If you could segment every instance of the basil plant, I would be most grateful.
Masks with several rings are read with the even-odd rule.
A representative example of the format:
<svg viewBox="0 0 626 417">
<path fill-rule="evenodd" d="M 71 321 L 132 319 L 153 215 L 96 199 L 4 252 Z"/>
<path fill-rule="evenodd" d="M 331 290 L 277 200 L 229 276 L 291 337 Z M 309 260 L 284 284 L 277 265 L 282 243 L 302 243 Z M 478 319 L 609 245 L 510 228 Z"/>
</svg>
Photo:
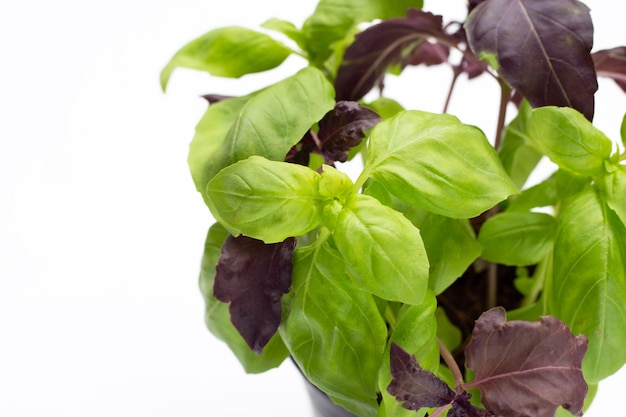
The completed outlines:
<svg viewBox="0 0 626 417">
<path fill-rule="evenodd" d="M 337 404 L 359 417 L 428 415 L 469 416 L 527 416 L 582 415 L 600 381 L 615 372 L 626 362 L 626 155 L 626 123 L 622 123 L 621 138 L 610 139 L 592 124 L 598 75 L 615 79 L 618 88 L 626 89 L 626 46 L 593 52 L 593 27 L 588 7 L 576 0 L 469 0 L 465 22 L 452 22 L 423 10 L 422 0 L 321 0 L 301 27 L 277 18 L 261 24 L 264 31 L 232 26 L 214 29 L 183 46 L 160 73 L 164 90 L 174 69 L 184 67 L 231 79 L 279 67 L 292 53 L 306 58 L 306 65 L 287 78 L 237 97 L 214 91 L 205 96 L 210 105 L 196 126 L 188 161 L 194 183 L 216 222 L 208 231 L 199 279 L 209 331 L 228 345 L 248 373 L 264 372 L 291 357 L 306 378 Z M 490 77 L 500 88 L 497 134 L 492 137 L 447 112 L 435 113 L 405 108 L 385 92 L 384 81 L 391 73 L 417 94 L 423 80 L 402 71 L 411 66 L 447 66 L 453 71 L 452 84 L 440 87 L 451 94 L 457 78 Z M 525 185 L 543 157 L 553 161 L 555 172 L 532 186 Z M 349 176 L 345 171 L 345 161 L 359 162 L 360 174 Z M 491 97 L 468 97 L 476 107 Z"/>
</svg>

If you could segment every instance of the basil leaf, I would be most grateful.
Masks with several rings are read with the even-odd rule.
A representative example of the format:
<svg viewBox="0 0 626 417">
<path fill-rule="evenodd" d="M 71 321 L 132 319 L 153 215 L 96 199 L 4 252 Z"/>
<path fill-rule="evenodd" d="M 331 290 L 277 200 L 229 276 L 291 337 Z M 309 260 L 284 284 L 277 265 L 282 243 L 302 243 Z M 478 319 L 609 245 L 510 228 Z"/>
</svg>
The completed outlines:
<svg viewBox="0 0 626 417">
<path fill-rule="evenodd" d="M 421 304 L 427 289 L 429 263 L 418 229 L 400 213 L 382 204 L 374 198 L 366 195 L 358 194 L 348 200 L 337 216 L 337 221 L 332 235 L 335 243 L 346 264 L 348 270 L 360 287 L 385 300 L 402 302 L 415 305 Z"/>
<path fill-rule="evenodd" d="M 589 349 L 583 362 L 583 368 L 586 380 L 594 383 L 616 372 L 626 361 L 626 335 L 623 331 L 626 327 L 626 271 L 623 266 L 626 255 L 626 228 L 613 211 L 608 209 L 599 194 L 588 186 L 580 193 L 564 203 L 558 219 L 558 230 L 554 250 L 554 272 L 546 290 L 548 312 L 563 320 L 575 334 L 584 333 L 589 339 Z"/>
<path fill-rule="evenodd" d="M 259 72 L 271 69 L 281 64 L 293 52 L 288 47 L 265 34 L 241 27 L 221 27 L 213 30 L 190 42 L 184 46 L 177 52 L 163 69 L 160 76 L 162 89 L 165 90 L 171 75 L 175 69 L 181 67 L 205 71 L 216 76 L 238 78 L 245 74 Z"/>
<path fill-rule="evenodd" d="M 288 21 L 276 18 L 271 18 L 265 22 L 261 26 L 263 28 L 276 31 L 283 34 L 295 42 L 300 48 L 305 49 L 306 47 L 306 40 L 304 34 L 292 23 Z"/>
<path fill-rule="evenodd" d="M 455 218 L 476 217 L 518 190 L 506 174 L 493 148 L 479 129 L 461 123 L 456 117 L 417 111 L 405 111 L 380 123 L 372 130 L 367 160 L 362 176 L 372 176 L 399 198 L 440 215 Z"/>
<path fill-rule="evenodd" d="M 219 162 L 219 157 L 223 152 L 227 136 L 230 129 L 244 105 L 250 100 L 251 96 L 227 99 L 210 105 L 196 126 L 195 134 L 189 148 L 188 163 L 194 183 L 198 191 L 204 195 L 204 190 L 209 180 L 226 165 Z"/>
<path fill-rule="evenodd" d="M 592 58 L 590 54 L 593 44 L 593 26 L 588 7 L 578 0 L 518 0 L 514 2 L 507 0 L 486 0 L 477 6 L 468 17 L 465 27 L 469 44 L 473 52 L 480 57 L 491 56 L 495 68 L 508 84 L 520 92 L 535 107 L 550 105 L 574 107 L 591 120 L 594 112 L 594 94 L 598 87 Z"/>
<path fill-rule="evenodd" d="M 518 114 L 505 129 L 500 148 L 498 152 L 504 168 L 511 178 L 517 187 L 521 188 L 527 180 L 530 174 L 535 168 L 543 156 L 532 146 L 532 142 L 528 136 L 528 123 L 532 109 L 526 100 L 523 100 L 520 106 Z"/>
<path fill-rule="evenodd" d="M 605 197 L 608 205 L 618 216 L 624 225 L 626 225 L 626 166 L 620 164 L 615 171 L 609 175 L 605 176 L 604 179 Z"/>
<path fill-rule="evenodd" d="M 454 219 L 438 215 L 414 206 L 403 206 L 397 203 L 394 207 L 403 213 L 420 231 L 430 264 L 429 277 L 429 288 L 436 294 L 440 294 L 458 278 L 462 275 L 465 270 L 481 255 L 482 247 L 476 238 L 474 231 L 467 219 Z"/>
<path fill-rule="evenodd" d="M 360 416 L 375 416 L 378 408 L 376 381 L 386 343 L 387 329 L 372 295 L 355 287 L 345 272 L 344 263 L 328 243 L 319 241 L 315 245 L 297 249 L 295 254 L 293 279 L 291 292 L 283 298 L 284 317 L 280 331 L 294 359 L 307 378 L 332 398 L 335 402 Z"/>
<path fill-rule="evenodd" d="M 204 193 L 208 181 L 223 168 L 231 164 L 254 155 L 262 156 L 272 160 L 283 161 L 292 146 L 299 142 L 310 127 L 322 118 L 335 105 L 332 87 L 318 69 L 306 68 L 296 74 L 260 91 L 244 97 L 225 100 L 211 105 L 196 127 L 196 132 L 190 147 L 188 161 L 196 186 L 206 200 Z"/>
<path fill-rule="evenodd" d="M 603 174 L 605 161 L 609 159 L 612 148 L 612 141 L 595 127 L 579 112 L 570 108 L 542 107 L 532 111 L 528 129 L 530 138 L 538 149 L 560 167 L 579 175 L 591 176 Z"/>
<path fill-rule="evenodd" d="M 221 253 L 221 246 L 229 233 L 219 224 L 214 224 L 209 230 L 206 238 L 199 281 L 200 289 L 205 301 L 205 317 L 206 325 L 213 335 L 226 343 L 238 359 L 247 373 L 260 373 L 278 366 L 288 357 L 289 353 L 279 334 L 275 334 L 266 346 L 261 355 L 253 352 L 232 323 L 230 317 L 228 304 L 218 301 L 213 294 L 214 281 L 216 272 L 216 265 Z"/>
<path fill-rule="evenodd" d="M 515 265 L 521 266 L 536 264 L 547 255 L 554 246 L 554 237 L 556 230 L 556 220 L 548 214 L 531 212 L 503 212 L 490 218 L 483 224 L 479 233 L 478 240 L 483 247 L 483 251 L 481 257 L 491 262 L 507 265 Z"/>
<path fill-rule="evenodd" d="M 506 211 L 511 212 L 515 211 L 522 212 L 527 212 L 534 208 L 553 206 L 558 203 L 557 180 L 555 176 L 551 176 L 551 177 L 529 188 L 524 190 L 519 194 L 511 197 L 508 205 Z"/>
<path fill-rule="evenodd" d="M 345 38 L 358 23 L 380 19 L 386 19 L 405 15 L 408 8 L 422 8 L 423 0 L 393 0 L 389 1 L 371 0 L 320 0 L 317 4 L 315 11 L 304 24 L 302 30 L 307 39 L 307 51 L 312 62 L 321 66 L 331 54 L 335 43 Z"/>
<path fill-rule="evenodd" d="M 256 154 L 272 160 L 282 161 L 292 146 L 299 142 L 307 131 L 335 106 L 333 88 L 321 72 L 313 68 L 308 67 L 253 96 L 239 112 L 225 140 L 226 146 L 224 147 L 226 154 L 222 158 L 228 164 Z"/>
<path fill-rule="evenodd" d="M 318 189 L 319 174 L 307 167 L 289 163 L 272 161 L 261 157 L 254 156 L 236 163 L 222 170 L 207 184 L 206 193 L 208 206 L 215 218 L 235 236 L 242 234 L 269 243 L 281 242 L 288 237 L 301 235 L 315 228 L 319 223 L 319 211 L 321 200 Z"/>
</svg>

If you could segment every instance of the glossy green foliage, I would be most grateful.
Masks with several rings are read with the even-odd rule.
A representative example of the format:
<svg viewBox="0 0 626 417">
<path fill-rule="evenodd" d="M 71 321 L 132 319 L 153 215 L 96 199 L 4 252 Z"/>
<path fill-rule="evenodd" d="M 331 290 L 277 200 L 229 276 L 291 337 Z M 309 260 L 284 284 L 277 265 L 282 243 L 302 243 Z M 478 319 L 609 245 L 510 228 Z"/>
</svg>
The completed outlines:
<svg viewBox="0 0 626 417">
<path fill-rule="evenodd" d="M 400 213 L 382 204 L 374 198 L 359 194 L 350 199 L 339 213 L 333 233 L 333 239 L 351 275 L 360 287 L 385 300 L 398 301 L 415 305 L 421 304 L 427 288 L 429 263 L 418 229 Z"/>
<path fill-rule="evenodd" d="M 209 180 L 223 168 L 233 163 L 254 155 L 262 156 L 272 160 L 283 161 L 287 153 L 322 116 L 334 107 L 334 93 L 331 85 L 319 70 L 307 67 L 296 74 L 260 91 L 244 97 L 225 100 L 211 105 L 196 127 L 195 135 L 192 141 L 188 160 L 194 181 L 198 190 L 203 193 Z"/>
<path fill-rule="evenodd" d="M 319 224 L 319 212 L 321 200 L 318 189 L 319 174 L 309 168 L 298 165 L 272 161 L 258 156 L 254 156 L 236 163 L 220 171 L 207 185 L 206 192 L 208 205 L 215 218 L 235 236 L 242 234 L 269 243 L 280 242 L 291 236 L 296 236 L 308 232 Z"/>
<path fill-rule="evenodd" d="M 552 216 L 543 213 L 525 212 L 503 212 L 488 219 L 481 228 L 478 240 L 483 247 L 481 257 L 491 262 L 507 265 L 533 265 L 542 260 L 553 248 L 556 229 L 556 221 Z"/>
<path fill-rule="evenodd" d="M 371 135 L 368 157 L 363 175 L 372 176 L 398 198 L 440 215 L 455 218 L 467 218 L 479 215 L 518 190 L 505 172 L 495 152 L 481 131 L 474 127 L 462 124 L 456 117 L 415 111 L 404 111 L 374 127 Z"/>
<path fill-rule="evenodd" d="M 614 212 L 607 207 L 601 195 L 590 187 L 588 187 L 565 203 L 559 218 L 558 230 L 554 250 L 554 274 L 547 290 L 547 302 L 548 312 L 558 317 L 569 325 L 574 333 L 584 333 L 589 339 L 589 350 L 583 363 L 585 378 L 592 384 L 610 375 L 619 369 L 626 360 L 626 351 L 623 347 L 626 342 L 626 309 L 626 270 L 623 263 L 626 258 L 626 228 Z"/>
<path fill-rule="evenodd" d="M 429 277 L 429 288 L 438 295 L 448 287 L 478 258 L 482 251 L 482 246 L 477 240 L 474 232 L 467 219 L 455 219 L 435 214 L 423 209 L 402 203 L 398 209 L 403 212 L 420 231 L 428 256 L 430 264 Z"/>
<path fill-rule="evenodd" d="M 612 143 L 610 139 L 595 127 L 580 113 L 570 108 L 544 107 L 533 110 L 530 118 L 528 127 L 529 135 L 535 146 L 561 168 L 579 175 L 591 176 L 603 174 L 605 170 L 605 162 L 609 159 L 612 149 Z"/>
<path fill-rule="evenodd" d="M 320 241 L 314 245 L 297 249 L 295 255 L 292 291 L 283 300 L 284 317 L 280 332 L 290 350 L 292 356 L 307 378 L 329 395 L 333 400 L 359 416 L 372 417 L 376 415 L 377 377 L 386 345 L 387 329 L 372 295 L 354 285 L 346 273 L 342 259 L 326 242 Z"/>
<path fill-rule="evenodd" d="M 507 212 L 511 212 L 515 211 L 522 212 L 527 212 L 534 208 L 555 206 L 558 202 L 557 180 L 556 175 L 554 175 L 540 183 L 533 186 L 522 191 L 520 194 L 512 196 L 508 202 Z"/>
<path fill-rule="evenodd" d="M 205 71 L 215 76 L 237 78 L 249 73 L 259 72 L 274 68 L 282 63 L 292 52 L 288 47 L 265 34 L 242 27 L 224 27 L 213 30 L 183 46 L 173 57 L 161 72 L 161 86 L 164 91 L 174 69 L 181 67 Z"/>
<path fill-rule="evenodd" d="M 219 339 L 226 343 L 248 373 L 260 373 L 276 367 L 288 357 L 289 353 L 280 336 L 276 334 L 269 342 L 261 355 L 253 352 L 231 322 L 228 305 L 217 300 L 213 295 L 213 290 L 215 275 L 215 267 L 219 258 L 222 244 L 228 233 L 220 224 L 214 224 L 209 230 L 205 243 L 199 280 L 199 286 L 205 301 L 205 319 L 208 329 Z"/>
<path fill-rule="evenodd" d="M 604 177 L 604 187 L 606 191 L 605 196 L 608 205 L 618 216 L 624 225 L 626 225 L 626 165 L 618 165 L 612 173 Z"/>
<path fill-rule="evenodd" d="M 532 145 L 532 141 L 528 136 L 528 122 L 530 118 L 531 108 L 527 101 L 522 101 L 518 114 L 505 129 L 501 145 L 498 151 L 503 166 L 505 170 L 517 187 L 521 188 L 527 180 L 530 174 L 536 167 L 542 156 Z"/>
<path fill-rule="evenodd" d="M 188 159 L 188 164 L 197 190 L 204 196 L 204 191 L 209 180 L 221 169 L 226 166 L 229 160 L 227 153 L 223 150 L 228 133 L 245 104 L 250 100 L 251 95 L 222 101 L 210 105 L 196 126 L 194 136 L 190 144 Z"/>
</svg>

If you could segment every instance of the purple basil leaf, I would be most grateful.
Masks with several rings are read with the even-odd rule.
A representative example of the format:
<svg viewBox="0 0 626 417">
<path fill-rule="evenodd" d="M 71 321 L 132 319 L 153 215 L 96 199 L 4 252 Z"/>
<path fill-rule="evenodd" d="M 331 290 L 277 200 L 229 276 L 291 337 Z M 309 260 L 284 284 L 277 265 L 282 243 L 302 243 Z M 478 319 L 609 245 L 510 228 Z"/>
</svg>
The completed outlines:
<svg viewBox="0 0 626 417">
<path fill-rule="evenodd" d="M 229 309 L 232 323 L 253 351 L 260 354 L 265 346 L 276 332 L 281 320 L 281 296 L 289 291 L 292 278 L 293 256 L 295 248 L 295 238 L 289 238 L 280 243 L 266 244 L 261 241 L 243 236 L 235 237 L 229 235 L 223 244 L 220 258 L 216 266 L 216 273 L 214 285 L 214 295 L 218 300 L 230 303 Z"/>
<path fill-rule="evenodd" d="M 587 348 L 587 339 L 581 335 L 575 337 L 563 322 L 551 316 L 544 316 L 540 322 L 511 321 L 505 322 L 506 314 L 504 308 L 494 308 L 482 314 L 476 322 L 471 339 L 465 350 L 467 366 L 475 372 L 475 380 L 465 387 L 476 387 L 480 389 L 482 402 L 489 411 L 496 415 L 522 417 L 553 417 L 558 407 L 562 406 L 576 416 L 582 415 L 583 402 L 587 392 L 587 387 L 582 374 L 581 363 Z"/>
<path fill-rule="evenodd" d="M 451 408 L 448 412 L 447 417 L 489 417 L 493 415 L 486 410 L 476 407 L 469 402 L 470 397 L 471 399 L 471 394 L 464 392 L 462 394 L 458 395 L 453 404 Z"/>
<path fill-rule="evenodd" d="M 512 87 L 516 89 L 535 107 L 550 105 L 571 107 L 579 111 L 591 121 L 594 111 L 594 94 L 597 89 L 597 80 L 593 62 L 590 53 L 593 43 L 593 27 L 588 7 L 576 0 L 486 0 L 478 5 L 471 14 L 465 26 L 470 46 L 477 56 L 496 58 L 498 72 Z"/>
<path fill-rule="evenodd" d="M 472 10 L 480 4 L 484 2 L 486 0 L 469 0 L 468 3 L 468 12 L 472 13 L 471 12 Z"/>
<path fill-rule="evenodd" d="M 626 91 L 626 46 L 622 46 L 606 50 L 602 50 L 594 53 L 592 56 L 596 69 L 597 75 L 612 78 L 625 93 Z"/>
<path fill-rule="evenodd" d="M 305 134 L 298 144 L 294 145 L 287 154 L 285 158 L 285 162 L 294 163 L 305 166 L 309 166 L 310 157 L 310 153 L 314 152 L 319 150 L 318 142 L 316 135 L 310 130 L 305 133 Z"/>
<path fill-rule="evenodd" d="M 334 109 L 327 113 L 319 123 L 319 129 L 317 135 L 321 148 L 320 152 L 324 157 L 326 162 L 330 164 L 334 161 L 344 162 L 348 159 L 348 155 L 347 151 L 360 144 L 365 135 L 364 131 L 373 128 L 381 119 L 379 115 L 370 109 L 360 106 L 357 102 L 349 101 L 341 101 L 336 104 Z"/>
<path fill-rule="evenodd" d="M 400 402 L 401 402 L 403 407 L 407 409 L 416 411 L 424 407 L 442 407 L 451 404 L 457 396 L 455 393 L 447 384 L 432 373 L 421 368 L 417 362 L 414 356 L 409 354 L 398 345 L 393 342 L 390 349 L 390 368 L 393 379 L 386 390 Z"/>
<path fill-rule="evenodd" d="M 409 62 L 413 52 L 428 38 L 445 39 L 450 38 L 444 31 L 441 17 L 420 10 L 410 9 L 406 17 L 389 19 L 384 21 L 365 30 L 356 36 L 355 41 L 346 49 L 342 64 L 339 68 L 335 82 L 336 100 L 359 100 L 376 85 L 380 84 L 388 68 L 395 63 L 403 67 Z"/>
<path fill-rule="evenodd" d="M 410 65 L 420 65 L 433 66 L 448 62 L 450 47 L 443 43 L 436 41 L 427 41 L 424 42 L 416 49 L 411 58 Z"/>
<path fill-rule="evenodd" d="M 202 98 L 206 99 L 209 103 L 209 104 L 213 104 L 218 102 L 232 98 L 234 97 L 232 96 L 223 95 L 215 94 L 207 94 L 202 96 Z"/>
</svg>

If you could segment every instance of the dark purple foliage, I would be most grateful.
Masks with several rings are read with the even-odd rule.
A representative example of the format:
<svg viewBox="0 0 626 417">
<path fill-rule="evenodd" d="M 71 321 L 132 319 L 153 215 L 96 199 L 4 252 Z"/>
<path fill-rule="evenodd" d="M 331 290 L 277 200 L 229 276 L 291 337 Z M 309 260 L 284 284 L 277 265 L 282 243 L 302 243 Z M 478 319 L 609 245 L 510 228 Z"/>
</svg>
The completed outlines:
<svg viewBox="0 0 626 417">
<path fill-rule="evenodd" d="M 296 241 L 292 236 L 281 243 L 271 244 L 243 236 L 237 237 L 229 235 L 223 244 L 220 258 L 217 264 L 214 286 L 214 295 L 218 300 L 230 303 L 229 309 L 232 323 L 253 351 L 260 354 L 277 330 L 281 320 L 281 296 L 289 291 L 292 278 L 293 257 Z"/>
<path fill-rule="evenodd" d="M 397 343 L 392 343 L 390 351 L 390 368 L 393 379 L 387 389 L 390 394 L 396 397 L 397 401 L 401 402 L 403 407 L 407 409 L 417 411 L 422 408 L 451 407 L 448 413 L 448 417 L 487 417 L 491 416 L 486 410 L 480 409 L 469 403 L 471 395 L 463 390 L 455 392 L 443 381 L 432 373 L 421 368 L 414 356 L 407 353 Z"/>
<path fill-rule="evenodd" d="M 226 100 L 233 97 L 233 96 L 222 95 L 216 94 L 206 94 L 201 97 L 205 99 L 210 103 L 208 104 L 212 104 L 216 103 L 220 101 Z"/>
<path fill-rule="evenodd" d="M 394 64 L 403 67 L 410 63 L 413 54 L 428 38 L 441 39 L 449 39 L 453 44 L 455 40 L 445 33 L 442 24 L 442 18 L 420 10 L 410 9 L 406 17 L 389 19 L 371 27 L 357 35 L 354 42 L 346 49 L 342 64 L 339 68 L 335 82 L 336 100 L 359 100 L 376 85 L 380 84 L 388 68 Z"/>
<path fill-rule="evenodd" d="M 491 55 L 498 61 L 498 72 L 512 87 L 516 89 L 535 107 L 550 105 L 573 107 L 592 120 L 594 111 L 594 94 L 597 89 L 596 74 L 590 52 L 593 45 L 593 27 L 588 7 L 576 0 L 486 0 L 476 6 L 465 25 L 470 47 L 477 56 Z"/>
<path fill-rule="evenodd" d="M 413 54 L 409 63 L 411 65 L 422 65 L 430 66 L 437 65 L 448 62 L 450 47 L 447 45 L 435 40 L 427 40 L 420 45 Z"/>
<path fill-rule="evenodd" d="M 309 131 L 297 146 L 293 147 L 286 157 L 286 161 L 308 166 L 310 153 L 316 153 L 322 156 L 326 164 L 333 165 L 335 161 L 344 163 L 348 158 L 348 151 L 354 147 L 359 145 L 365 136 L 365 131 L 371 129 L 381 120 L 377 113 L 352 101 L 341 101 L 336 104 L 335 108 L 327 113 L 318 124 L 319 129 L 317 133 Z"/>
<path fill-rule="evenodd" d="M 455 392 L 444 382 L 432 373 L 421 368 L 413 356 L 404 351 L 398 344 L 392 343 L 390 351 L 390 368 L 393 379 L 387 389 L 390 394 L 396 397 L 398 401 L 403 403 L 403 407 L 412 410 L 418 410 L 424 407 L 440 407 L 448 405 L 452 403 L 456 397 Z"/>
<path fill-rule="evenodd" d="M 626 47 L 622 46 L 606 50 L 602 50 L 594 53 L 592 56 L 596 69 L 597 75 L 612 78 L 625 93 L 626 91 Z"/>
<path fill-rule="evenodd" d="M 502 308 L 494 308 L 482 314 L 476 322 L 471 339 L 465 350 L 467 366 L 475 372 L 475 380 L 465 387 L 476 387 L 480 389 L 482 402 L 488 410 L 497 415 L 523 417 L 553 417 L 558 407 L 562 406 L 576 416 L 582 415 L 583 402 L 587 392 L 587 385 L 583 378 L 581 364 L 587 349 L 587 339 L 581 335 L 575 337 L 563 322 L 551 316 L 544 316 L 540 322 L 510 321 L 505 323 L 506 311 Z"/>
</svg>

